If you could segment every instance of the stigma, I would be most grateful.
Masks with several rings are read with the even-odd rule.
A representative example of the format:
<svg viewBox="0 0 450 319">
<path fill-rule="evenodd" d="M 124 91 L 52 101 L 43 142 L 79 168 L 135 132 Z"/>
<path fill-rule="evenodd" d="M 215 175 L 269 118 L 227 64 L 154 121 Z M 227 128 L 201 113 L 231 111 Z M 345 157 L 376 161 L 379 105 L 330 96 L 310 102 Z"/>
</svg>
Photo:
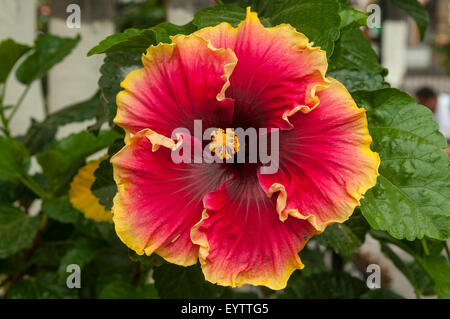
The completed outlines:
<svg viewBox="0 0 450 319">
<path fill-rule="evenodd" d="M 217 157 L 223 159 L 231 159 L 232 155 L 236 154 L 239 150 L 240 143 L 238 138 L 233 130 L 229 128 L 226 129 L 226 131 L 220 128 L 215 130 L 211 133 L 212 141 L 209 145 L 210 151 L 214 152 Z"/>
</svg>

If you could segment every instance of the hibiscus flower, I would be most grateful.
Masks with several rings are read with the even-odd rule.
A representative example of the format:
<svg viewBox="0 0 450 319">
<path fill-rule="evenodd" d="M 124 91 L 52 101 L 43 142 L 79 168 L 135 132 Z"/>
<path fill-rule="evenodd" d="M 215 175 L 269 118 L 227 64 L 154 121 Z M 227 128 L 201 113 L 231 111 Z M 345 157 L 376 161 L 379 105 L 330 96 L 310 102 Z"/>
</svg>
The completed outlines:
<svg viewBox="0 0 450 319">
<path fill-rule="evenodd" d="M 124 89 L 117 96 L 118 109 L 115 122 L 125 130 L 125 147 L 111 159 L 118 191 L 114 199 L 113 218 L 117 234 L 124 243 L 139 254 L 158 254 L 171 263 L 188 266 L 200 261 L 206 280 L 225 286 L 264 285 L 273 289 L 283 289 L 293 271 L 304 267 L 298 254 L 312 236 L 321 232 L 330 224 L 347 220 L 366 191 L 376 184 L 380 157 L 370 149 L 371 140 L 364 109 L 358 108 L 345 87 L 334 79 L 325 77 L 327 66 L 326 54 L 290 25 L 284 24 L 265 29 L 256 14 L 247 9 L 247 17 L 236 29 L 227 23 L 202 29 L 190 35 L 178 35 L 171 38 L 172 43 L 149 47 L 142 59 L 144 68 L 131 72 L 121 84 Z M 215 143 L 225 134 L 226 148 L 209 147 L 218 156 L 227 159 L 239 152 L 248 152 L 249 145 L 235 139 L 232 128 L 262 128 L 279 130 L 279 169 L 273 174 L 262 174 L 260 169 L 265 163 L 225 163 L 196 161 L 176 163 L 172 158 L 172 153 L 184 146 L 194 149 L 204 149 L 204 143 L 191 134 L 181 134 L 174 140 L 172 133 L 178 128 L 186 128 L 192 133 L 195 129 L 194 120 L 202 120 L 203 131 L 214 126 Z"/>
</svg>

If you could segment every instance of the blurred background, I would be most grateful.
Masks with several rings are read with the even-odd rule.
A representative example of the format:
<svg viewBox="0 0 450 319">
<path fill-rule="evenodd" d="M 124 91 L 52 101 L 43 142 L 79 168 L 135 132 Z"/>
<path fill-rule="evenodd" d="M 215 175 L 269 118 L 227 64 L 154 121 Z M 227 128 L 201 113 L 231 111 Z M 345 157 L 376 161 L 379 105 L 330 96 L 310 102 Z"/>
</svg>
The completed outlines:
<svg viewBox="0 0 450 319">
<path fill-rule="evenodd" d="M 169 21 L 176 24 L 184 24 L 190 21 L 196 11 L 215 4 L 212 0 L 0 0 L 0 40 L 11 38 L 21 43 L 32 44 L 36 36 L 41 32 L 70 37 L 80 34 L 83 39 L 68 58 L 51 70 L 47 76 L 33 84 L 23 103 L 21 111 L 16 115 L 11 124 L 12 135 L 24 134 L 30 124 L 31 119 L 43 120 L 45 111 L 54 112 L 65 106 L 86 100 L 96 92 L 104 56 L 98 55 L 87 57 L 87 52 L 107 36 L 131 27 L 140 28 L 150 27 L 164 21 Z M 450 120 L 450 0 L 420 0 L 421 4 L 428 10 L 430 19 L 424 40 L 420 40 L 419 31 L 414 21 L 399 9 L 390 5 L 387 1 L 352 0 L 348 1 L 354 8 L 366 12 L 369 5 L 378 4 L 381 9 L 381 27 L 364 30 L 366 36 L 371 42 L 383 66 L 389 69 L 388 80 L 392 86 L 405 90 L 435 112 L 435 119 L 440 123 L 442 132 L 450 139 L 448 124 Z M 378 263 L 382 269 L 382 276 L 385 286 L 407 297 L 414 298 L 413 289 L 405 278 L 380 251 L 377 242 L 369 237 L 356 256 L 358 263 L 362 266 L 372 263 Z M 67 28 L 66 20 L 70 13 L 66 12 L 68 4 L 78 4 L 81 9 L 81 28 Z M 15 102 L 25 88 L 12 76 L 8 80 L 6 104 Z M 58 139 L 93 124 L 93 121 L 80 124 L 71 124 L 58 131 Z M 398 254 L 403 255 L 399 249 Z"/>
</svg>

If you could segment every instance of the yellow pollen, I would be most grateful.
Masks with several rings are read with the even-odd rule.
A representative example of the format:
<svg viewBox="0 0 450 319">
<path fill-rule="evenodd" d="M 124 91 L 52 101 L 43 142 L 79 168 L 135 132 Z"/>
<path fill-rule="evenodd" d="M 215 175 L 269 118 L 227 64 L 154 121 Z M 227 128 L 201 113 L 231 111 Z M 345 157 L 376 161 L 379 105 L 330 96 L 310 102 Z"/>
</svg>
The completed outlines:
<svg viewBox="0 0 450 319">
<path fill-rule="evenodd" d="M 231 159 L 232 155 L 238 153 L 240 144 L 239 140 L 235 133 L 232 129 L 228 128 L 224 131 L 225 130 L 219 128 L 211 133 L 212 141 L 209 145 L 210 150 L 215 153 L 216 156 L 223 159 Z"/>
</svg>

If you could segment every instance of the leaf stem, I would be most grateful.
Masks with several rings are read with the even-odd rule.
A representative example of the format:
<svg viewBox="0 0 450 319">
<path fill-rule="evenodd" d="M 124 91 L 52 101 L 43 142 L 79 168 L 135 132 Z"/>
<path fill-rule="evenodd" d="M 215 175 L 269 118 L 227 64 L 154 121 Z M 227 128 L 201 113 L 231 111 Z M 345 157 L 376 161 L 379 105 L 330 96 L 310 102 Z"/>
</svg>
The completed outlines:
<svg viewBox="0 0 450 319">
<path fill-rule="evenodd" d="M 3 107 L 3 102 L 5 94 L 6 88 L 6 82 L 2 85 L 2 89 L 0 93 L 0 116 L 2 124 L 2 129 L 5 135 L 9 137 L 10 135 L 8 123 L 4 112 L 5 110 Z"/>
<path fill-rule="evenodd" d="M 421 241 L 424 251 L 427 256 L 430 254 L 427 243 L 425 238 L 422 238 Z"/>
<path fill-rule="evenodd" d="M 19 177 L 20 181 L 38 196 L 43 199 L 47 199 L 52 197 L 51 196 L 48 192 L 41 188 L 41 186 L 31 177 L 28 175 L 24 174 Z"/>
<path fill-rule="evenodd" d="M 12 110 L 7 119 L 8 123 L 9 123 L 15 114 L 22 103 L 31 86 L 30 84 L 28 85 L 27 85 L 19 98 L 17 102 L 14 106 Z"/>
</svg>

